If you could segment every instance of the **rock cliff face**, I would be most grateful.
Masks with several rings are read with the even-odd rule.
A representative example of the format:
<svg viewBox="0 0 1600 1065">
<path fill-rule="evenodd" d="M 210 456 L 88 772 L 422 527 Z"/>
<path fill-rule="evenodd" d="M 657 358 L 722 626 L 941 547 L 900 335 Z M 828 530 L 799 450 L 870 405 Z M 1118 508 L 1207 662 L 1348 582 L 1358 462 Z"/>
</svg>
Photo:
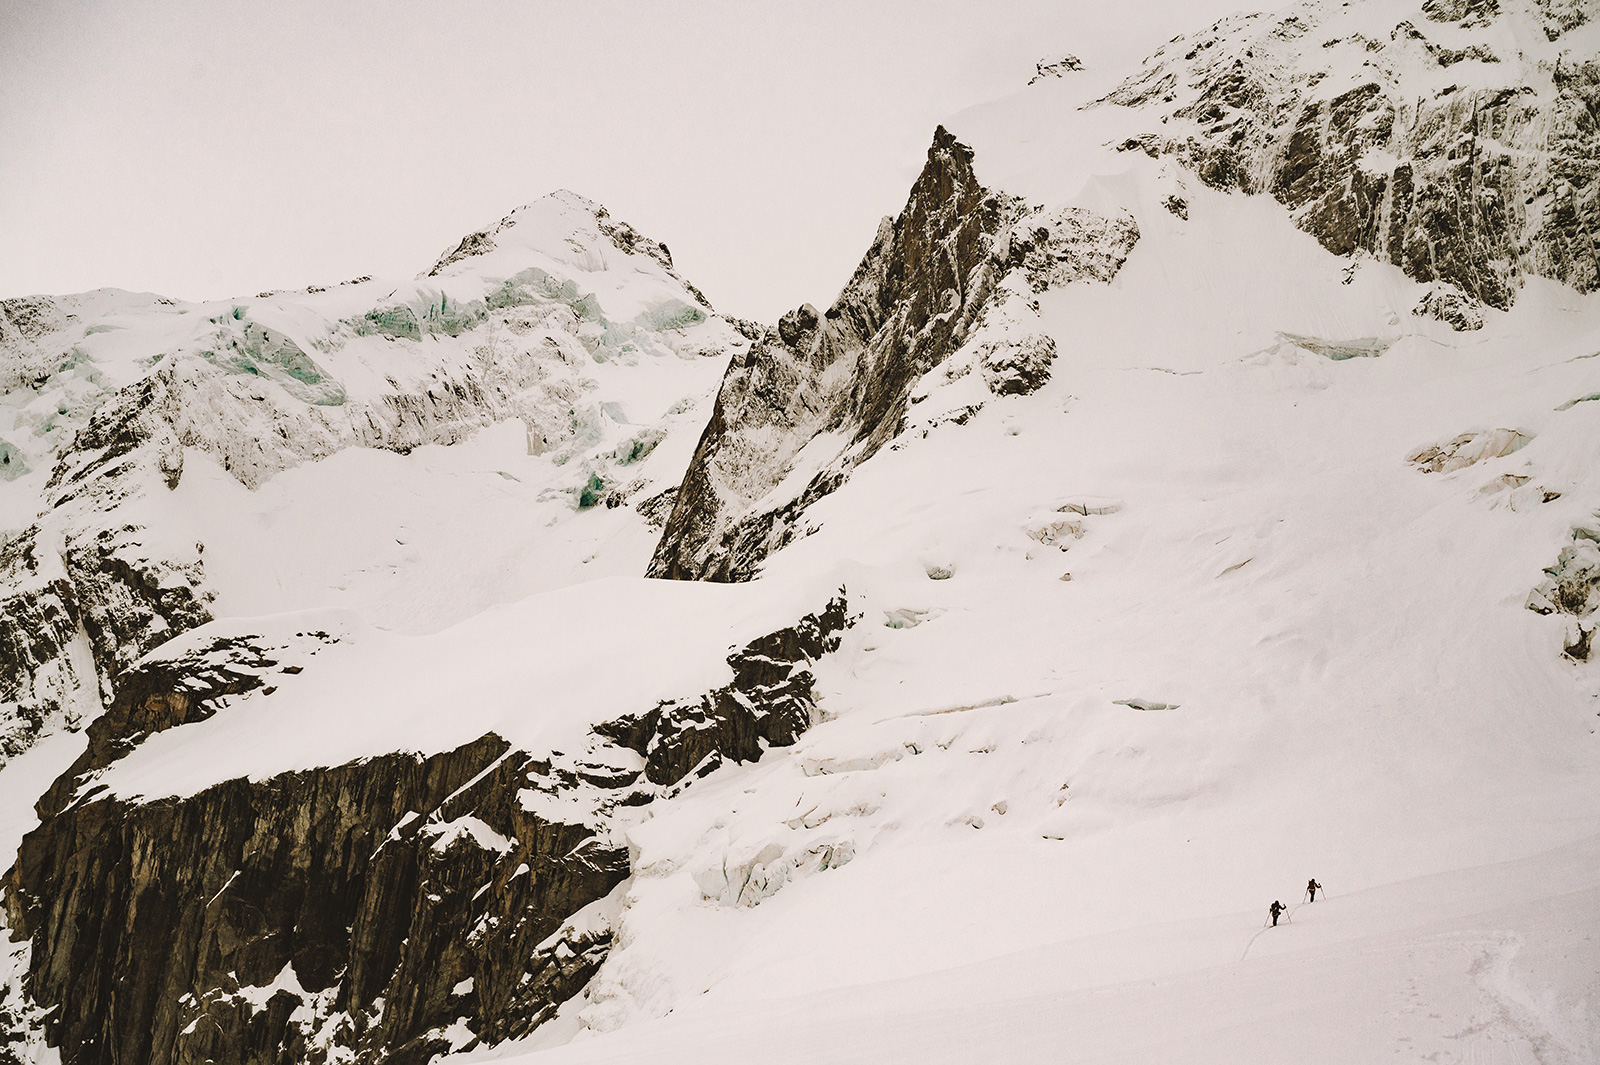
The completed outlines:
<svg viewBox="0 0 1600 1065">
<path fill-rule="evenodd" d="M 426 445 L 458 443 L 497 421 L 522 420 L 530 453 L 549 453 L 574 510 L 599 502 L 631 503 L 677 483 L 638 475 L 637 465 L 666 434 L 663 426 L 629 424 L 596 379 L 598 365 L 678 364 L 723 356 L 750 343 L 676 273 L 666 249 L 579 196 L 561 192 L 519 210 L 443 257 L 426 278 L 399 284 L 371 280 L 199 306 L 117 292 L 0 301 L 0 382 L 12 400 L 0 414 L 0 460 L 15 489 L 37 493 L 31 523 L 0 529 L 0 754 L 15 754 L 56 723 L 73 727 L 112 702 L 118 673 L 168 638 L 211 620 L 215 593 L 199 541 L 150 520 L 183 477 L 185 457 L 202 454 L 251 490 L 284 471 L 357 446 L 405 453 Z"/>
<path fill-rule="evenodd" d="M 289 647 L 244 634 L 216 640 L 176 658 L 149 660 L 122 678 L 115 704 L 91 730 L 89 750 L 39 804 L 43 824 L 26 838 L 5 884 L 12 928 L 32 941 L 28 994 L 48 1011 L 46 1035 L 70 1065 L 122 1062 L 425 1062 L 436 1054 L 526 1034 L 583 987 L 607 954 L 611 934 L 604 900 L 630 873 L 623 831 L 642 811 L 722 763 L 757 758 L 766 745 L 791 745 L 815 712 L 807 663 L 835 648 L 849 618 L 843 599 L 734 653 L 732 681 L 688 705 L 666 704 L 596 726 L 586 750 L 536 753 L 517 750 L 494 734 L 432 757 L 393 753 L 337 767 L 225 782 L 187 797 L 135 801 L 103 794 L 94 777 L 149 735 L 205 718 L 225 707 L 228 697 L 293 672 L 339 633 L 299 633 Z"/>
<path fill-rule="evenodd" d="M 883 219 L 873 243 L 834 304 L 821 314 L 809 304 L 792 311 L 732 361 L 649 568 L 650 576 L 727 581 L 751 579 L 765 557 L 803 533 L 803 510 L 844 482 L 850 471 L 900 434 L 915 384 L 989 325 L 998 333 L 1015 318 L 1026 294 L 1077 280 L 1110 280 L 1138 238 L 1131 218 L 1106 219 L 1078 209 L 1046 216 L 1006 193 L 982 187 L 973 171 L 973 151 L 940 126 L 905 207 L 896 219 Z M 780 482 L 796 477 L 797 491 L 768 495 Z M 1028 372 L 1035 388 L 1049 372 L 1037 367 Z"/>
<path fill-rule="evenodd" d="M 1445 286 L 1418 310 L 1473 329 L 1473 317 L 1454 310 L 1450 292 L 1502 309 L 1511 306 L 1526 276 L 1547 277 L 1587 292 L 1600 285 L 1600 79 L 1591 29 L 1600 9 L 1593 1 L 1500 4 L 1494 0 L 1424 0 L 1408 17 L 1396 18 L 1396 5 L 1305 3 L 1276 15 L 1235 16 L 1168 44 L 1105 100 L 1159 118 L 1125 148 L 1178 157 L 1212 187 L 1271 195 L 1293 212 L 1300 227 L 1337 255 L 1365 253 L 1399 266 L 1411 277 Z"/>
</svg>

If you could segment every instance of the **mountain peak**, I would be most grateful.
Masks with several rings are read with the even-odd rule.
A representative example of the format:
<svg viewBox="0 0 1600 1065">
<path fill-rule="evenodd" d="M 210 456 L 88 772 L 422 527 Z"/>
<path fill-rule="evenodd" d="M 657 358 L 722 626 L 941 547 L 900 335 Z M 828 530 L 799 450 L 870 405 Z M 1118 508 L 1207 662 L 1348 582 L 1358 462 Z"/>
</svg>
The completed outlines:
<svg viewBox="0 0 1600 1065">
<path fill-rule="evenodd" d="M 702 305 L 711 307 L 703 295 L 676 272 L 667 245 L 644 235 L 627 222 L 616 220 L 605 206 L 568 189 L 559 189 L 515 209 L 493 225 L 467 235 L 441 257 L 424 276 L 435 277 L 478 271 L 484 264 L 461 268 L 458 264 L 501 252 L 520 261 L 531 253 L 588 272 L 610 269 L 626 262 L 616 255 L 647 258 L 683 287 Z"/>
</svg>

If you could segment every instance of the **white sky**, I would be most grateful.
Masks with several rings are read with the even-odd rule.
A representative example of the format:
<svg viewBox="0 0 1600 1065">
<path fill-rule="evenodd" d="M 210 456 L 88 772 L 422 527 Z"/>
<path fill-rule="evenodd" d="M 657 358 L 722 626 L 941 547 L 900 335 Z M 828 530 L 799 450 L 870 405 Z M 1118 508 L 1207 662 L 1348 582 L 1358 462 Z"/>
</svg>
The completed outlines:
<svg viewBox="0 0 1600 1065">
<path fill-rule="evenodd" d="M 1093 64 L 1135 61 L 1158 42 L 1237 8 L 1240 0 L 997 0 L 993 2 L 792 0 L 784 3 L 661 0 L 417 2 L 413 0 L 241 3 L 224 0 L 0 0 L 0 297 L 114 286 L 205 299 L 366 275 L 414 276 L 461 236 L 556 188 L 571 187 L 670 246 L 680 270 L 723 311 L 767 321 L 801 302 L 829 303 L 868 244 L 880 216 L 898 212 L 939 119 L 1024 85 L 1038 56 L 1068 51 Z"/>
</svg>

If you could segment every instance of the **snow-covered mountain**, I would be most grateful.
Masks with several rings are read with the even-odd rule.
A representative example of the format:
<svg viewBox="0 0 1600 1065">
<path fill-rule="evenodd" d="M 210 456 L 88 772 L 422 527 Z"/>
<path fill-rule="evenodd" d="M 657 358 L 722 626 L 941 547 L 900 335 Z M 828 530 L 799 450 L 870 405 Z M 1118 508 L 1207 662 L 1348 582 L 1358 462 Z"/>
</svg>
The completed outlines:
<svg viewBox="0 0 1600 1065">
<path fill-rule="evenodd" d="M 587 572 L 633 572 L 662 520 L 701 414 L 690 413 L 715 385 L 727 357 L 750 343 L 674 272 L 668 251 L 579 196 L 557 192 L 468 237 L 415 281 L 371 280 L 201 305 L 113 291 L 0 303 L 0 346 L 7 402 L 0 418 L 5 464 L 0 632 L 0 711 L 10 755 L 61 722 L 83 722 L 113 697 L 118 673 L 168 638 L 215 617 L 333 605 L 357 609 L 376 623 L 422 632 Z M 581 512 L 585 530 L 569 538 L 565 520 Z"/>
<path fill-rule="evenodd" d="M 18 662 L 11 762 L 1 771 L 13 971 L 1 1008 L 17 1059 L 93 1062 L 723 1061 L 1600 1061 L 1600 676 L 1590 656 L 1600 585 L 1600 275 L 1596 271 L 1600 5 L 1562 0 L 1321 0 L 1179 36 L 1133 72 L 1051 58 L 1014 95 L 954 116 L 935 132 L 924 170 L 829 309 L 802 306 L 771 328 L 716 317 L 656 244 L 562 193 L 465 239 L 425 277 L 183 308 L 121 293 L 7 303 L 8 423 L 6 662 Z"/>
</svg>

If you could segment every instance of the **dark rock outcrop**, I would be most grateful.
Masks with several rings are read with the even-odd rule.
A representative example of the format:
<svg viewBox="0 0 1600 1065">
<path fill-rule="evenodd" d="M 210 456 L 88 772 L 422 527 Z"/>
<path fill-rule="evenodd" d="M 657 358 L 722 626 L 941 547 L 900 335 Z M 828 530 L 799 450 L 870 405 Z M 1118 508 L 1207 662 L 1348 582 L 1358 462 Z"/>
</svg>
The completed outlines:
<svg viewBox="0 0 1600 1065">
<path fill-rule="evenodd" d="M 1026 335 L 1013 340 L 984 343 L 979 354 L 979 363 L 987 386 L 995 395 L 1028 394 L 1038 390 L 1048 380 L 1056 352 L 1055 341 L 1047 334 L 1039 333 Z"/>
<path fill-rule="evenodd" d="M 718 768 L 725 760 L 739 762 L 757 759 L 764 746 L 791 746 L 812 721 L 815 709 L 810 671 L 795 668 L 795 663 L 815 660 L 839 647 L 838 633 L 851 623 L 843 597 L 793 626 L 754 641 L 727 659 L 735 674 L 731 683 L 693 701 L 664 703 L 639 717 L 629 717 L 595 727 L 597 732 L 643 755 L 646 775 L 654 784 L 669 785 L 693 773 L 701 776 Z"/>
<path fill-rule="evenodd" d="M 1474 301 L 1449 285 L 1442 284 L 1431 287 L 1419 300 L 1412 312 L 1415 316 L 1431 318 L 1441 321 L 1457 331 L 1474 331 L 1482 328 L 1484 323 L 1481 309 Z"/>
<path fill-rule="evenodd" d="M 1073 54 L 1062 54 L 1057 56 L 1039 59 L 1035 65 L 1035 72 L 1027 83 L 1031 85 L 1048 78 L 1060 78 L 1069 73 L 1083 70 L 1083 63 Z"/>
<path fill-rule="evenodd" d="M 41 820 L 57 815 L 69 804 L 90 775 L 113 764 L 150 735 L 209 718 L 226 706 L 230 697 L 269 687 L 274 676 L 302 673 L 308 652 L 339 642 L 339 634 L 314 630 L 299 632 L 290 640 L 270 641 L 258 636 L 240 634 L 219 636 L 194 647 L 168 651 L 132 667 L 119 676 L 116 695 L 104 713 L 87 726 L 85 750 L 35 804 Z"/>
<path fill-rule="evenodd" d="M 532 755 L 491 734 L 442 755 L 388 754 L 333 768 L 284 773 L 264 781 L 229 780 L 189 796 L 133 800 L 103 794 L 93 777 L 148 735 L 211 715 L 230 696 L 262 685 L 273 670 L 292 673 L 258 637 L 211 641 L 122 679 L 116 705 L 92 730 L 90 749 L 40 803 L 43 824 L 26 837 L 5 883 L 10 927 L 33 943 L 27 993 L 45 1012 L 45 1033 L 66 1065 L 328 1062 L 423 1063 L 439 1053 L 525 1035 L 585 985 L 609 951 L 610 924 L 596 908 L 630 872 L 623 830 L 640 809 L 725 760 L 756 759 L 765 747 L 791 744 L 815 713 L 808 661 L 836 647 L 849 618 L 842 595 L 823 610 L 734 652 L 730 684 L 687 705 L 669 704 L 597 727 L 585 751 Z"/>
<path fill-rule="evenodd" d="M 1125 147 L 1175 156 L 1216 188 L 1269 194 L 1292 211 L 1298 225 L 1336 254 L 1370 253 L 1420 281 L 1441 283 L 1494 308 L 1510 308 L 1526 275 L 1542 276 L 1588 291 L 1600 286 L 1600 68 L 1593 56 L 1562 51 L 1557 39 L 1587 17 L 1582 3 L 1543 4 L 1536 12 L 1503 10 L 1492 0 L 1427 0 L 1423 24 L 1451 22 L 1449 38 L 1474 37 L 1462 47 L 1445 48 L 1411 21 L 1400 20 L 1385 38 L 1336 34 L 1338 7 L 1303 5 L 1284 17 L 1237 16 L 1168 44 L 1105 101 L 1159 113 L 1163 132 L 1132 139 Z M 1463 82 L 1436 87 L 1430 72 L 1460 63 L 1479 65 Z M 1518 40 L 1534 48 L 1541 30 L 1552 46 L 1544 51 L 1497 55 L 1495 41 Z M 1472 328 L 1470 316 L 1451 310 L 1448 296 L 1433 303 L 1456 328 Z"/>
<path fill-rule="evenodd" d="M 762 558 L 793 536 L 799 511 L 843 481 L 843 469 L 870 456 L 896 434 L 911 383 L 961 344 L 1001 273 L 990 267 L 990 239 L 1022 212 L 1015 200 L 981 187 L 972 170 L 972 151 L 940 127 L 904 210 L 896 220 L 886 219 L 850 281 L 824 315 L 808 304 L 786 314 L 776 327 L 731 364 L 648 571 L 651 576 L 685 579 L 739 580 L 749 578 Z M 792 507 L 750 515 L 739 512 L 767 491 L 796 452 L 819 433 L 836 431 L 849 435 L 848 455 L 815 476 Z M 775 454 L 763 441 L 782 440 Z"/>
</svg>

